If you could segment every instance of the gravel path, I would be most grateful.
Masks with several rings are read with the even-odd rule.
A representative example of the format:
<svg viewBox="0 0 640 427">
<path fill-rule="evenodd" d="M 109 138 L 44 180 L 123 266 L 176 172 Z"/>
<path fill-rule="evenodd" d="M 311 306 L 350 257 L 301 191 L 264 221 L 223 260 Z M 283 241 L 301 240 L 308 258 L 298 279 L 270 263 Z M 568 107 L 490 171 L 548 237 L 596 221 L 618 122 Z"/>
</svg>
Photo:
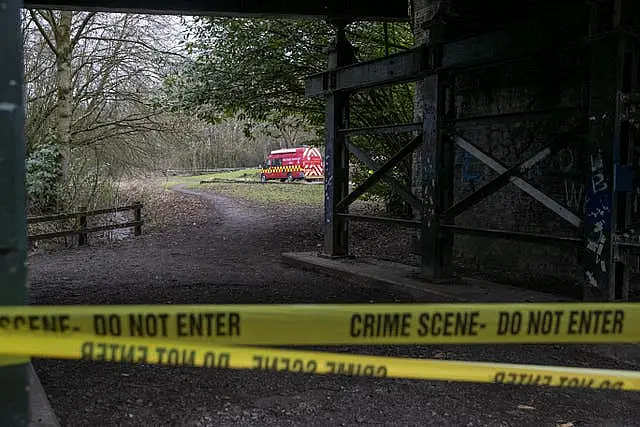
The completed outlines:
<svg viewBox="0 0 640 427">
<path fill-rule="evenodd" d="M 77 361 L 34 360 L 34 364 L 62 426 L 106 426 L 349 425 L 562 426 L 640 426 L 640 393 L 604 392 L 529 388 L 492 385 L 297 375 L 279 373 L 90 363 Z M 117 244 L 70 249 L 30 257 L 30 296 L 32 304 L 116 304 L 325 303 L 416 302 L 399 290 L 359 287 L 311 273 L 285 267 L 278 261 L 281 251 L 314 251 L 321 238 L 317 209 L 277 210 L 254 209 L 249 205 L 215 194 L 179 189 L 188 195 L 175 195 L 176 199 L 201 196 L 207 208 L 198 215 L 182 217 L 169 232 L 150 234 Z M 461 359 L 630 369 L 607 358 L 586 354 L 571 346 L 416 346 L 366 349 L 366 353 Z"/>
</svg>

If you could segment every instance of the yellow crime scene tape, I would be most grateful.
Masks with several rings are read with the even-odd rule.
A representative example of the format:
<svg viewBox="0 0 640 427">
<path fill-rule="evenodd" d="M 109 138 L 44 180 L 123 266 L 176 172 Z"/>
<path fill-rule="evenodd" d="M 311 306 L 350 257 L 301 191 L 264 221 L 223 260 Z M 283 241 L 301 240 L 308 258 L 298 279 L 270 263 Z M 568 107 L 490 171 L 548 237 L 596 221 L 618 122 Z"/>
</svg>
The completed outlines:
<svg viewBox="0 0 640 427">
<path fill-rule="evenodd" d="M 199 366 L 207 368 L 252 369 L 318 374 L 337 374 L 376 377 L 607 389 L 640 390 L 640 371 L 625 371 L 458 361 L 413 359 L 248 347 L 246 346 L 320 345 L 559 343 L 640 343 L 640 304 L 577 303 L 476 304 L 236 305 L 0 306 L 0 364 L 21 363 L 30 357 L 72 359 L 111 362 Z"/>
<path fill-rule="evenodd" d="M 523 303 L 519 304 L 368 304 L 272 305 L 188 305 L 56 306 L 0 306 L 0 335 L 29 333 L 44 336 L 96 338 L 119 337 L 178 340 L 182 342 L 199 342 L 203 340 L 218 345 L 346 345 L 411 344 L 473 344 L 527 343 L 640 343 L 640 303 Z"/>
<path fill-rule="evenodd" d="M 241 346 L 216 346 L 207 344 L 187 343 L 171 340 L 163 340 L 104 337 L 96 340 L 88 340 L 82 337 L 60 337 L 25 335 L 9 335 L 2 337 L 2 351 L 11 356 L 25 356 L 105 362 L 152 364 L 179 366 L 191 366 L 221 369 L 240 369 L 315 374 L 327 374 L 357 376 L 376 378 L 394 378 L 487 383 L 574 388 L 640 391 L 640 371 L 624 371 L 562 367 L 519 365 L 496 363 L 454 361 L 390 357 L 245 347 Z"/>
</svg>

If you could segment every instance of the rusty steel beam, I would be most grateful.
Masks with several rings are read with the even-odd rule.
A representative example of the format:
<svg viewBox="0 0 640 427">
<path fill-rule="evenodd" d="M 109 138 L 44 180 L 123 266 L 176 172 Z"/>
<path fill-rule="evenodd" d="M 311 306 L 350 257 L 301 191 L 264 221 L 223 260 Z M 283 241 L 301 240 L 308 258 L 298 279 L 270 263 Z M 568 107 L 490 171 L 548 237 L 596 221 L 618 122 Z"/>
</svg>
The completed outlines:
<svg viewBox="0 0 640 427">
<path fill-rule="evenodd" d="M 580 45 L 582 41 L 576 34 L 563 29 L 554 31 L 538 26 L 530 26 L 496 31 L 439 44 L 423 46 L 385 57 L 309 76 L 306 81 L 306 96 L 323 96 L 334 91 L 353 91 L 414 81 L 439 71 L 481 66 L 490 66 L 502 61 L 515 60 L 542 52 L 551 52 Z"/>
<path fill-rule="evenodd" d="M 428 55 L 428 48 L 417 48 L 400 53 L 342 68 L 313 75 L 307 78 L 306 83 L 305 94 L 310 97 L 327 95 L 329 92 L 357 90 L 386 85 L 414 81 L 420 78 L 425 68 L 424 64 Z"/>
<path fill-rule="evenodd" d="M 421 225 L 421 221 L 398 218 L 375 216 L 362 215 L 350 214 L 343 214 L 339 214 L 339 216 L 347 218 L 351 220 L 358 221 L 377 223 L 382 223 L 412 228 L 419 228 Z"/>
<path fill-rule="evenodd" d="M 542 234 L 519 232 L 495 229 L 489 229 L 443 224 L 441 227 L 452 231 L 458 234 L 462 234 L 479 236 L 509 240 L 514 240 L 533 243 L 556 245 L 560 244 L 564 246 L 573 248 L 582 246 L 584 243 L 584 239 L 573 237 L 567 237 L 546 235 Z"/>
<path fill-rule="evenodd" d="M 169 0 L 28 0 L 24 3 L 26 8 L 68 10 L 116 12 L 137 13 L 154 13 L 186 15 L 265 17 L 300 17 L 354 19 L 372 21 L 409 21 L 407 2 L 399 1 L 371 0 L 351 0 L 347 1 L 331 0 L 324 0 L 304 2 L 293 0 L 215 0 L 211 1 L 201 0 L 175 1 Z"/>
<path fill-rule="evenodd" d="M 349 194 L 349 155 L 346 143 L 346 137 L 339 130 L 348 127 L 349 119 L 349 93 L 336 93 L 327 97 L 326 104 L 325 127 L 325 151 L 324 246 L 322 255 L 330 257 L 341 257 L 348 256 L 349 245 L 348 220 L 336 214 L 346 212 L 339 207 L 340 202 Z M 336 22 L 336 36 L 329 49 L 328 68 L 333 69 L 346 64 L 352 63 L 355 59 L 353 48 L 346 36 L 345 22 Z"/>
<path fill-rule="evenodd" d="M 422 123 L 409 123 L 405 124 L 381 125 L 380 126 L 364 127 L 357 128 L 341 129 L 339 132 L 349 136 L 381 135 L 382 134 L 394 134 L 414 132 L 422 130 Z"/>
<path fill-rule="evenodd" d="M 438 73 L 423 80 L 422 97 L 424 101 L 424 123 L 422 152 L 423 158 L 423 211 L 421 239 L 422 267 L 422 274 L 433 280 L 437 280 L 451 277 L 453 273 L 453 249 L 454 237 L 452 232 L 442 226 L 451 222 L 441 216 L 454 202 L 454 147 L 449 136 L 453 130 L 451 125 L 444 124 L 444 120 L 455 117 L 455 91 L 451 76 L 444 73 Z"/>
<path fill-rule="evenodd" d="M 523 162 L 507 170 L 494 179 L 490 181 L 468 196 L 454 204 L 443 213 L 443 218 L 453 218 L 468 210 L 480 202 L 510 183 L 512 177 L 521 177 L 535 165 L 549 156 L 557 152 L 561 149 L 560 145 L 553 148 L 547 147 L 540 151 L 535 155 Z"/>
</svg>

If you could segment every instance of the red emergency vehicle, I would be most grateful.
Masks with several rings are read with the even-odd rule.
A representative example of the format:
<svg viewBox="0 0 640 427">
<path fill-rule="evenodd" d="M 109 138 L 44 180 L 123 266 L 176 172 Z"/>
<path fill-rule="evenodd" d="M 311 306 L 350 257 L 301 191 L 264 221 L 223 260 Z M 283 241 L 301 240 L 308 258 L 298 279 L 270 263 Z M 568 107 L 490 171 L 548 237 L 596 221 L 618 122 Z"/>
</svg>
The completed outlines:
<svg viewBox="0 0 640 427">
<path fill-rule="evenodd" d="M 324 175 L 324 163 L 322 155 L 318 148 L 306 147 L 296 147 L 298 148 L 283 149 L 275 150 L 271 152 L 263 166 L 261 172 L 261 182 L 267 182 L 268 180 L 279 179 L 283 181 L 293 182 L 294 180 L 307 179 L 305 180 L 323 179 Z"/>
</svg>

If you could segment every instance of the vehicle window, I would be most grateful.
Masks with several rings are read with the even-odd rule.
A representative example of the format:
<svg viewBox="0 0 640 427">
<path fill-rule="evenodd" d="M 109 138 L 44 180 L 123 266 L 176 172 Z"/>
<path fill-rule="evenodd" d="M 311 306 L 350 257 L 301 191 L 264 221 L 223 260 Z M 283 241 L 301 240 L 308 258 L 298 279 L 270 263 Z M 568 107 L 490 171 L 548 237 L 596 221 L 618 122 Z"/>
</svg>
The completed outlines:
<svg viewBox="0 0 640 427">
<path fill-rule="evenodd" d="M 273 163 L 272 166 L 282 166 L 282 159 L 273 159 Z"/>
</svg>

